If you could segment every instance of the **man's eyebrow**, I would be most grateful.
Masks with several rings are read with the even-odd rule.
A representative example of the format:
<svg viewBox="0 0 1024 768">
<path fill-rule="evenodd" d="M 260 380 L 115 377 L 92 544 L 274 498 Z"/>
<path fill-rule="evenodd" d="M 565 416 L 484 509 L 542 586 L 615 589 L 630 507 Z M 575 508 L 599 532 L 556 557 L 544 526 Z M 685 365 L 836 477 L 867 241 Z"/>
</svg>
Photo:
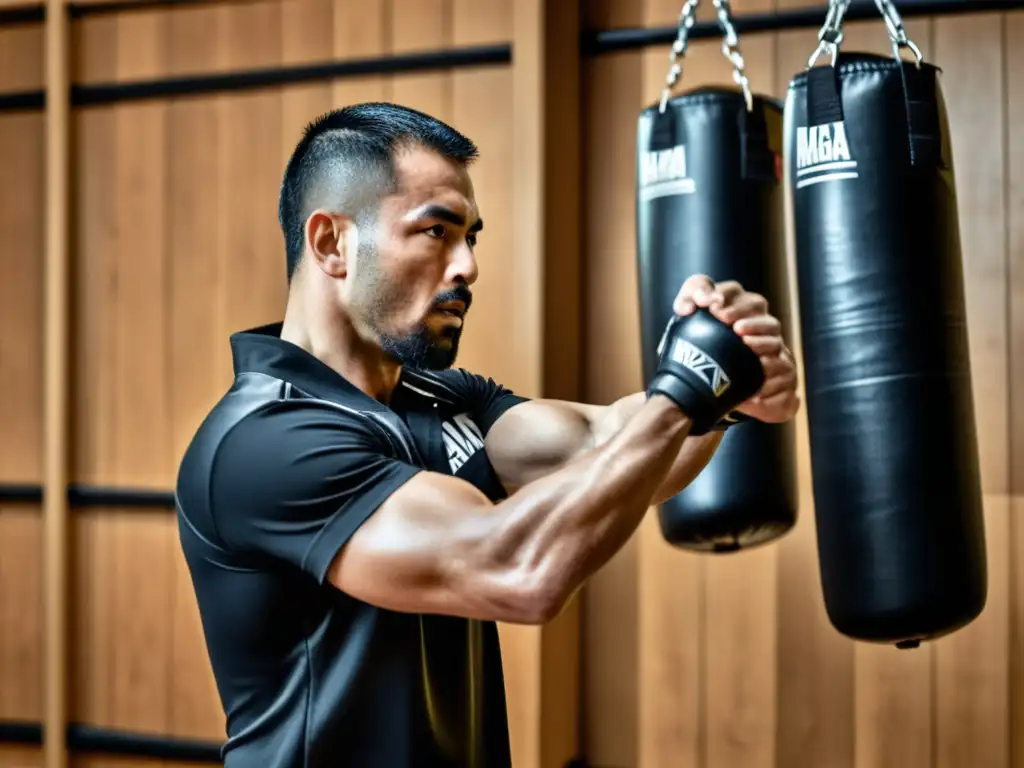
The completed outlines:
<svg viewBox="0 0 1024 768">
<path fill-rule="evenodd" d="M 409 218 L 415 219 L 420 218 L 434 218 L 446 221 L 460 227 L 465 226 L 466 221 L 464 217 L 455 211 L 445 206 L 438 204 L 429 204 L 412 212 Z M 468 228 L 471 233 L 479 232 L 483 227 L 483 223 L 482 219 L 478 219 Z"/>
</svg>

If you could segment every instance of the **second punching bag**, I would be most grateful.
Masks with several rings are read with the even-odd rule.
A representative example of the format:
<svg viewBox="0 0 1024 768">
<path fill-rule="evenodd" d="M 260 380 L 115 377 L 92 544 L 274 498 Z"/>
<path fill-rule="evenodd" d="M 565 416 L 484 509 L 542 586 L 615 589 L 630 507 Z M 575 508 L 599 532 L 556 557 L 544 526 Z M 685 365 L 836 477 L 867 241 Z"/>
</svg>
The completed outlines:
<svg viewBox="0 0 1024 768">
<path fill-rule="evenodd" d="M 725 0 L 715 0 L 741 88 L 701 88 L 668 99 L 679 71 L 676 57 L 682 55 L 696 2 L 688 2 L 680 18 L 679 39 L 673 49 L 673 71 L 661 103 L 650 106 L 640 114 L 638 132 L 636 225 L 644 376 L 649 382 L 657 363 L 656 346 L 672 313 L 673 300 L 685 280 L 693 274 L 708 274 L 715 282 L 734 280 L 767 298 L 771 310 L 786 326 L 788 302 L 781 179 L 782 127 L 781 104 L 751 93 L 743 73 Z M 709 464 L 686 489 L 660 506 L 659 519 L 664 539 L 678 547 L 705 552 L 731 552 L 777 539 L 792 528 L 796 519 L 796 490 L 793 424 L 770 424 L 748 421 L 729 427 Z"/>
<path fill-rule="evenodd" d="M 834 0 L 818 52 L 831 53 L 831 60 L 798 75 L 790 85 L 786 115 L 788 174 L 793 195 L 802 340 L 820 571 L 827 613 L 834 627 L 852 638 L 910 647 L 958 629 L 979 616 L 986 599 L 986 554 L 953 163 L 938 70 L 928 63 L 902 61 L 899 48 L 912 46 L 889 0 L 875 0 L 888 19 L 895 55 L 838 54 L 844 0 Z"/>
</svg>

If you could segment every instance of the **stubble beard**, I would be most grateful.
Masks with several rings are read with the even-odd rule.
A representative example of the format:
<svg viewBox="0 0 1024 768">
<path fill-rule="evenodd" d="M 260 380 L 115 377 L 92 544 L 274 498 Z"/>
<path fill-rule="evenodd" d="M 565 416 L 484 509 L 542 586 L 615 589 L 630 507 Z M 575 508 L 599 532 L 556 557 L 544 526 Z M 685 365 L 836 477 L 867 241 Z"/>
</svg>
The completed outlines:
<svg viewBox="0 0 1024 768">
<path fill-rule="evenodd" d="M 401 335 L 386 331 L 389 321 L 400 304 L 402 292 L 398 285 L 391 281 L 380 269 L 377 249 L 374 243 L 363 240 L 358 247 L 358 256 L 363 273 L 360 278 L 362 287 L 360 293 L 366 300 L 366 324 L 375 335 L 383 352 L 397 363 L 405 367 L 424 370 L 446 370 L 454 365 L 457 355 L 462 328 L 448 328 L 444 337 L 433 334 L 427 325 L 421 321 L 410 333 Z"/>
</svg>

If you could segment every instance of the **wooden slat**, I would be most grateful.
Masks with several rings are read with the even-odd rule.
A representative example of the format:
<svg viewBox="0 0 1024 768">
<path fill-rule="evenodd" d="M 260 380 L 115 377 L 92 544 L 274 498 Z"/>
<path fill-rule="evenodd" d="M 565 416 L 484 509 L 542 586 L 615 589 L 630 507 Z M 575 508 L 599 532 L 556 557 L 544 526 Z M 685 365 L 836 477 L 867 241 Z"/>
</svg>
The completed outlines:
<svg viewBox="0 0 1024 768">
<path fill-rule="evenodd" d="M 1024 138 L 1011 129 L 1006 136 L 1006 194 L 1009 322 L 1009 377 L 1008 388 L 1010 437 L 1009 454 L 1011 507 L 1010 512 L 1011 550 L 1009 682 L 1010 686 L 1010 768 L 1024 768 Z M 1004 16 L 1003 40 L 1005 46 L 1006 107 L 1006 126 L 1016 126 L 1024 117 L 1024 53 L 1012 42 L 1024 35 L 1024 11 Z"/>
<path fill-rule="evenodd" d="M 43 718 L 42 673 L 42 619 L 43 591 L 41 578 L 42 528 L 38 505 L 0 505 L 0 720 L 39 721 Z"/>
<path fill-rule="evenodd" d="M 39 483 L 42 479 L 43 343 L 44 121 L 41 113 L 0 116 L 0 230 L 3 234 L 0 251 L 0 378 L 4 382 L 0 404 L 3 439 L 0 443 L 0 482 Z M 42 522 L 39 505 L 4 504 L 0 506 L 0 719 L 39 721 L 43 718 L 43 645 Z M 15 30 L 0 30 L 0 76 L 13 88 L 19 71 L 33 73 L 36 87 L 41 84 L 42 41 L 41 28 L 29 35 L 9 34 Z M 41 766 L 41 749 L 0 745 L 0 766 Z"/>
<path fill-rule="evenodd" d="M 43 275 L 43 131 L 45 123 L 41 114 L 0 115 L 0 229 L 4 234 L 0 250 L 0 376 L 4 382 L 0 408 L 0 422 L 3 426 L 4 439 L 0 445 L 0 482 L 19 483 L 37 483 L 41 481 L 42 419 Z M 25 51 L 24 58 L 31 58 L 32 52 Z"/>
<path fill-rule="evenodd" d="M 64 736 L 68 719 L 68 587 L 70 523 L 66 489 L 69 479 L 69 367 L 70 229 L 69 196 L 70 105 L 68 96 L 70 79 L 69 33 L 64 0 L 48 0 L 46 4 L 45 51 L 46 134 L 45 143 L 45 254 L 44 263 L 43 488 L 43 719 L 43 761 L 46 768 L 64 768 L 67 764 L 67 751 Z"/>
<path fill-rule="evenodd" d="M 219 0 L 215 3 L 141 10 L 119 15 L 138 20 L 139 24 L 166 23 L 169 18 L 188 18 L 211 34 L 216 30 L 228 31 L 218 23 L 220 19 L 231 18 L 232 27 L 260 29 L 268 17 L 287 19 L 315 18 L 334 11 L 332 24 L 305 28 L 311 44 L 307 46 L 293 46 L 284 63 L 295 65 L 359 59 L 381 56 L 380 44 L 390 33 L 392 25 L 408 24 L 410 18 L 426 19 L 417 7 L 407 11 L 399 4 L 392 9 L 380 0 L 356 4 L 334 0 Z M 252 44 L 244 57 L 224 54 L 213 59 L 178 57 L 173 65 L 166 61 L 155 69 L 140 61 L 114 74 L 87 65 L 88 57 L 80 58 L 77 83 L 89 84 L 127 81 L 174 76 L 194 76 L 238 70 L 272 68 L 282 63 L 276 52 L 276 46 L 269 47 Z M 102 37 L 104 28 L 116 22 L 116 15 L 95 15 L 74 21 L 74 37 L 80 46 L 92 46 L 94 36 Z M 437 46 L 427 34 L 418 43 L 410 39 L 405 48 L 406 52 L 439 50 L 448 46 Z M 332 35 L 336 42 L 334 50 L 327 50 L 313 42 L 324 35 Z M 492 33 L 480 38 L 479 44 L 507 43 L 508 39 Z M 443 16 L 426 20 L 427 24 L 448 23 Z M 508 23 L 507 10 L 499 8 L 504 17 L 496 23 Z"/>
<path fill-rule="evenodd" d="M 639 667 L 639 732 L 637 766 L 663 768 L 682 765 L 703 765 L 707 758 L 707 724 L 704 694 L 706 663 L 705 606 L 707 557 L 671 548 L 663 539 L 656 514 L 652 509 L 640 527 L 638 545 Z M 635 158 L 637 121 L 640 109 L 659 100 L 668 67 L 668 52 L 664 47 L 644 51 L 640 100 L 635 106 L 632 137 L 622 148 Z M 641 310 L 633 297 L 627 318 L 621 319 L 632 332 L 629 355 L 636 375 L 630 391 L 642 390 L 641 357 L 637 349 Z M 674 0 L 646 0 L 643 23 L 649 26 L 674 22 L 680 7 Z M 635 240 L 628 251 L 619 255 L 627 260 L 632 274 L 630 282 L 636 284 Z"/>
<path fill-rule="evenodd" d="M 578 5 L 537 0 L 516 0 L 513 11 L 512 124 L 512 210 L 503 212 L 517 223 L 511 244 L 514 255 L 513 289 L 519 318 L 509 351 L 522 368 L 520 388 L 556 399 L 580 398 L 580 268 L 579 209 L 580 160 L 578 142 L 580 122 L 579 57 L 580 13 Z M 517 766 L 563 766 L 579 754 L 579 601 L 574 598 L 558 618 L 543 628 L 502 627 L 504 645 L 528 651 L 516 662 L 529 681 L 518 680 L 514 711 L 527 713 L 528 721 L 519 720 L 513 757 Z"/>
<path fill-rule="evenodd" d="M 774 767 L 776 724 L 777 648 L 776 644 L 777 546 L 771 545 L 732 555 L 706 558 L 705 566 L 703 691 L 705 764 L 766 768 Z M 703 85 L 733 86 L 731 66 L 722 54 L 720 40 L 695 41 L 687 55 L 681 91 Z M 740 37 L 740 49 L 745 61 L 745 70 L 755 93 L 773 93 L 775 84 L 775 39 L 773 35 Z M 773 10 L 774 0 L 739 0 L 733 5 L 736 13 L 761 13 Z M 736 210 L 736 226 L 742 226 L 744 213 Z"/>
<path fill-rule="evenodd" d="M 0 93 L 4 93 L 42 89 L 44 84 L 43 67 L 43 26 L 35 24 L 0 27 Z"/>
<path fill-rule="evenodd" d="M 988 603 L 984 614 L 970 626 L 937 644 L 937 768 L 1005 767 L 1009 758 L 1008 612 L 1009 526 L 1009 482 L 1007 278 L 1004 134 L 1004 93 L 1002 20 L 995 14 L 936 20 L 934 60 L 944 69 L 943 83 L 949 112 L 955 165 L 971 351 L 973 386 L 984 491 L 989 580 Z"/>
<path fill-rule="evenodd" d="M 165 238 L 168 321 L 168 335 L 164 352 L 170 363 L 167 370 L 172 464 L 175 468 L 197 428 L 218 396 L 229 386 L 231 378 L 227 341 L 219 323 L 222 310 L 220 298 L 227 275 L 218 245 L 218 234 L 225 220 L 218 206 L 221 180 L 217 172 L 221 154 L 233 142 L 220 132 L 218 97 L 177 100 L 166 106 L 166 233 Z M 190 575 L 180 547 L 175 541 L 171 611 L 170 663 L 174 673 L 168 681 L 168 733 L 216 742 L 225 738 L 224 717 L 210 666 Z M 168 17 L 168 65 L 171 69 L 212 64 L 222 55 L 219 23 L 186 8 Z"/>
<path fill-rule="evenodd" d="M 0 768 L 37 768 L 43 765 L 41 748 L 36 747 L 28 747 L 9 745 L 0 745 Z"/>
<path fill-rule="evenodd" d="M 166 105 L 148 102 L 81 114 L 80 157 L 88 165 L 78 177 L 86 192 L 80 219 L 79 274 L 85 276 L 77 316 L 80 369 L 77 414 L 80 429 L 76 475 L 97 482 L 167 488 L 172 476 L 165 343 L 168 334 L 165 235 Z M 160 513 L 97 509 L 78 520 L 76 598 L 76 720 L 159 733 L 167 732 L 168 723 L 175 530 L 173 517 Z M 139 67 L 150 72 L 161 70 L 166 56 L 165 16 L 127 14 L 102 27 L 108 45 L 94 44 L 84 53 L 92 67 L 115 74 Z M 88 193 L 102 188 L 103 199 L 88 200 Z"/>
<path fill-rule="evenodd" d="M 584 400 L 605 405 L 636 390 L 642 384 L 638 356 L 613 354 L 610 350 L 634 350 L 639 334 L 636 312 L 635 223 L 630 211 L 634 208 L 634 152 L 637 121 L 641 100 L 643 53 L 630 51 L 584 60 L 583 86 L 586 109 L 583 140 L 584 153 L 583 234 L 585 252 L 583 276 L 584 304 Z M 638 540 L 636 536 L 590 579 L 583 592 L 583 733 L 585 754 L 594 766 L 637 766 L 639 719 L 640 650 L 638 600 Z M 590 25 L 627 26 L 642 23 L 640 3 L 605 2 L 583 4 L 588 11 L 603 14 Z"/>
<path fill-rule="evenodd" d="M 452 30 L 452 0 L 392 0 L 389 49 L 394 55 L 420 50 L 438 50 L 450 47 Z M 448 73 L 399 74 L 390 79 L 390 99 L 396 103 L 423 111 L 445 121 L 451 120 L 452 100 L 452 78 Z"/>
</svg>

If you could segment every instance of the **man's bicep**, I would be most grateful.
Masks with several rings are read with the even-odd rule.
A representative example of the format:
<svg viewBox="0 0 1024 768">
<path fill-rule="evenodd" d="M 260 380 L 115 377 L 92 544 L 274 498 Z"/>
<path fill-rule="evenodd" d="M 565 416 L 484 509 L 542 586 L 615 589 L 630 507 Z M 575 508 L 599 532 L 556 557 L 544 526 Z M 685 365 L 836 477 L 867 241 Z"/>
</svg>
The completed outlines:
<svg viewBox="0 0 1024 768">
<path fill-rule="evenodd" d="M 473 587 L 487 578 L 487 558 L 483 557 L 481 545 L 486 542 L 498 521 L 490 501 L 475 487 L 455 477 L 423 471 L 394 492 L 359 529 L 336 555 L 328 571 L 327 579 L 338 589 L 359 600 L 389 610 L 403 612 L 457 615 L 470 618 L 492 619 L 495 609 L 486 598 L 487 590 Z"/>
<path fill-rule="evenodd" d="M 338 550 L 392 494 L 422 470 L 392 457 L 386 441 L 358 416 L 344 417 L 316 406 L 290 403 L 272 406 L 247 418 L 229 433 L 219 448 L 211 480 L 211 498 L 214 522 L 220 537 L 235 551 L 286 561 L 322 582 Z"/>
<path fill-rule="evenodd" d="M 595 429 L 605 411 L 599 407 L 554 400 L 533 400 L 506 412 L 496 421 L 485 439 L 485 448 L 491 463 L 506 489 L 512 491 L 556 470 L 596 444 L 597 433 Z"/>
</svg>

